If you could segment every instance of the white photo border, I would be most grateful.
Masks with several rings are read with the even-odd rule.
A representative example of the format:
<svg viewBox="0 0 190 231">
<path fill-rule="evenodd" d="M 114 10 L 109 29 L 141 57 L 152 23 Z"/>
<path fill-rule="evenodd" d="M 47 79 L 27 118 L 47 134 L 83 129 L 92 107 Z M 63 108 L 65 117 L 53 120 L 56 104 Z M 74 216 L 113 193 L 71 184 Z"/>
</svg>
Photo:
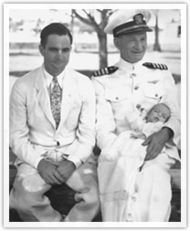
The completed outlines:
<svg viewBox="0 0 190 231">
<path fill-rule="evenodd" d="M 188 90 L 187 83 L 187 46 L 187 30 L 188 32 L 187 23 L 187 3 L 153 3 L 155 4 L 147 3 L 117 3 L 103 3 L 99 2 L 85 3 L 79 3 L 66 2 L 57 4 L 47 3 L 4 3 L 3 7 L 4 9 L 4 19 L 3 23 L 4 27 L 3 47 L 4 45 L 3 66 L 3 131 L 3 171 L 3 209 L 4 207 L 3 214 L 4 214 L 3 221 L 5 228 L 51 228 L 49 229 L 56 228 L 186 228 L 187 226 L 187 170 L 188 172 L 187 163 L 187 153 L 188 149 L 187 144 L 187 110 L 188 106 L 187 95 Z M 140 222 L 136 223 L 116 222 L 73 222 L 69 223 L 49 222 L 9 222 L 9 201 L 8 197 L 9 193 L 9 180 L 7 179 L 9 175 L 9 123 L 8 119 L 9 117 L 9 78 L 6 78 L 9 74 L 9 11 L 12 9 L 47 9 L 52 8 L 61 8 L 66 9 L 105 8 L 129 8 L 156 9 L 179 9 L 181 12 L 181 24 L 182 28 L 181 37 L 181 129 L 182 133 L 181 142 L 181 177 L 181 222 L 168 222 L 164 223 L 154 222 Z"/>
</svg>

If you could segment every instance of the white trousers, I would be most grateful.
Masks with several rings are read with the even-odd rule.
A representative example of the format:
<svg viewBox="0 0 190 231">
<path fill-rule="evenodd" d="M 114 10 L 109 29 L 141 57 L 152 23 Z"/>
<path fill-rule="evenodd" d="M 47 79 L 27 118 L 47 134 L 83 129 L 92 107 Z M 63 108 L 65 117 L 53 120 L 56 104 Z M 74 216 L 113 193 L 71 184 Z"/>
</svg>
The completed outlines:
<svg viewBox="0 0 190 231">
<path fill-rule="evenodd" d="M 100 193 L 101 207 L 103 221 L 116 222 L 114 221 L 131 222 L 161 222 L 169 220 L 171 209 L 170 203 L 172 195 L 171 190 L 171 186 L 169 170 L 171 166 L 175 163 L 175 159 L 171 158 L 166 154 L 160 154 L 155 159 L 145 162 L 141 171 L 137 168 L 135 168 L 129 173 L 127 166 L 131 169 L 131 166 L 129 162 L 129 158 L 125 158 L 125 156 L 120 156 L 116 159 L 111 161 L 100 161 L 98 167 L 98 172 Z"/>
<path fill-rule="evenodd" d="M 60 221 L 62 218 L 61 214 L 53 209 L 47 196 L 43 195 L 52 187 L 44 181 L 40 176 L 37 170 L 28 165 L 24 163 L 18 167 L 18 171 L 14 183 L 13 188 L 10 193 L 10 207 L 14 208 L 18 211 L 19 215 L 23 221 L 42 221 L 51 222 Z M 97 181 L 97 166 L 95 157 L 91 156 L 88 160 L 77 169 L 75 171 L 66 183 L 71 188 L 76 191 L 75 197 L 76 203 L 69 213 L 65 219 L 65 221 L 78 221 L 89 222 L 95 217 L 99 210 L 98 188 Z"/>
</svg>

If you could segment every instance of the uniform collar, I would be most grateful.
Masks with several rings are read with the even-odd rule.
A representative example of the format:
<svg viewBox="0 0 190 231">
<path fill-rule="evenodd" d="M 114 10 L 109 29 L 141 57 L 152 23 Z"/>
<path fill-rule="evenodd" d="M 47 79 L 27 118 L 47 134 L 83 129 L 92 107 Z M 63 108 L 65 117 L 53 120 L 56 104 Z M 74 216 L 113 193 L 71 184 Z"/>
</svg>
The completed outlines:
<svg viewBox="0 0 190 231">
<path fill-rule="evenodd" d="M 135 71 L 141 66 L 143 61 L 142 60 L 136 63 L 130 63 L 121 58 L 120 57 L 120 61 L 115 65 L 117 66 L 121 69 L 123 70 L 132 72 Z"/>
<path fill-rule="evenodd" d="M 42 68 L 43 70 L 44 76 L 47 87 L 49 87 L 52 82 L 53 76 L 47 72 L 44 66 L 44 64 Z M 61 72 L 57 77 L 58 82 L 60 87 L 62 88 L 64 76 L 65 74 L 65 70 Z"/>
</svg>

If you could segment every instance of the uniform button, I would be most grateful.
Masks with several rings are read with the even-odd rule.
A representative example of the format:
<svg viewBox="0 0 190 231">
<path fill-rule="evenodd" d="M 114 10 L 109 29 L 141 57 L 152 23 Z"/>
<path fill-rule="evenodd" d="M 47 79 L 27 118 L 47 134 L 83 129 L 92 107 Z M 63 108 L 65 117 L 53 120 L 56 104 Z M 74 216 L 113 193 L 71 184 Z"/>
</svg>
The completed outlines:
<svg viewBox="0 0 190 231">
<path fill-rule="evenodd" d="M 58 141 L 56 142 L 57 146 L 60 146 L 60 142 Z"/>
<path fill-rule="evenodd" d="M 128 221 L 132 221 L 132 214 L 130 213 L 127 214 L 127 219 Z"/>
<path fill-rule="evenodd" d="M 132 200 L 135 201 L 136 201 L 136 197 L 134 196 L 132 196 Z"/>
<path fill-rule="evenodd" d="M 136 77 L 136 75 L 137 74 L 133 73 L 132 72 L 131 77 Z"/>
<path fill-rule="evenodd" d="M 135 86 L 134 89 L 134 90 L 138 90 L 139 88 L 139 86 Z"/>
<path fill-rule="evenodd" d="M 155 94 L 155 97 L 158 97 L 158 94 Z"/>
<path fill-rule="evenodd" d="M 140 109 L 141 107 L 140 103 L 139 105 L 138 103 L 136 106 L 137 109 Z"/>
<path fill-rule="evenodd" d="M 118 97 L 114 98 L 117 100 L 120 98 Z"/>
</svg>

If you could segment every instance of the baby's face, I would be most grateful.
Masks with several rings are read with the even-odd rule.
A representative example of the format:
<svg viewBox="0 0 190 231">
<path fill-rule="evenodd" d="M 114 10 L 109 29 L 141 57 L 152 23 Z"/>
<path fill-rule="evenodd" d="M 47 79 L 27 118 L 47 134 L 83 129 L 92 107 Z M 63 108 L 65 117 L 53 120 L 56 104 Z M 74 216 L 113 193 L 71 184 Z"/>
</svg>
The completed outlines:
<svg viewBox="0 0 190 231">
<path fill-rule="evenodd" d="M 147 117 L 147 122 L 156 122 L 160 121 L 161 122 L 166 122 L 170 115 L 170 111 L 169 110 L 165 105 L 159 104 L 160 105 L 155 105 L 148 114 Z"/>
</svg>

